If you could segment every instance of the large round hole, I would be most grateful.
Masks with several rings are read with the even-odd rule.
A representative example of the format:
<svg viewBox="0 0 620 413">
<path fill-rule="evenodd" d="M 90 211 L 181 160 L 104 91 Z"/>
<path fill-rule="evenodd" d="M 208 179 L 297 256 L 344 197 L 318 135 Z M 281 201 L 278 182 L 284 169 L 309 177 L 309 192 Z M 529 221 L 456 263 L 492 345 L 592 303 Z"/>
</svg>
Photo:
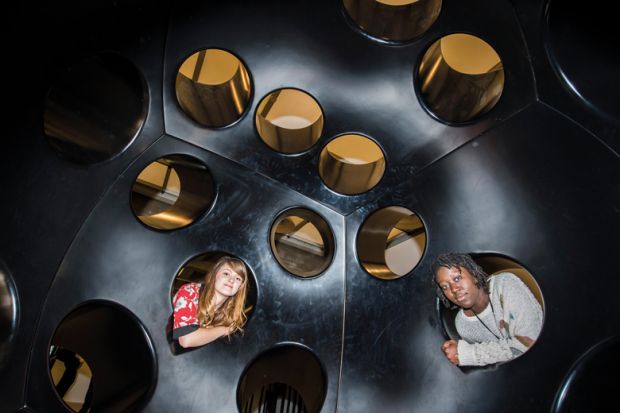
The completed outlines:
<svg viewBox="0 0 620 413">
<path fill-rule="evenodd" d="M 620 411 L 620 400 L 617 395 L 617 380 L 612 379 L 620 370 L 620 336 L 616 336 L 598 343 L 581 356 L 570 369 L 559 389 L 551 413 L 598 412 L 607 412 Z"/>
<path fill-rule="evenodd" d="M 419 69 L 418 81 L 422 99 L 429 111 L 442 120 L 448 122 L 464 122 L 469 121 L 491 110 L 497 103 L 502 93 L 504 84 L 504 71 L 500 57 L 490 45 L 478 37 L 466 34 L 453 34 L 444 37 L 433 43 L 423 56 Z"/>
<path fill-rule="evenodd" d="M 49 352 L 49 368 L 53 386 L 67 392 L 57 394 L 72 411 L 81 402 L 89 407 L 90 411 L 105 412 L 131 412 L 138 411 L 146 404 L 153 390 L 157 375 L 156 359 L 152 343 L 144 327 L 136 317 L 125 308 L 111 302 L 97 300 L 86 303 L 72 311 L 61 321 L 53 335 Z"/>
<path fill-rule="evenodd" d="M 323 128 L 323 113 L 317 101 L 307 93 L 296 89 L 281 89 L 268 94 L 260 103 L 256 111 L 255 121 L 257 130 L 262 140 L 271 148 L 277 151 L 288 154 L 302 152 L 310 148 L 320 138 Z"/>
<path fill-rule="evenodd" d="M 58 395 L 63 401 L 65 405 L 75 412 L 88 412 L 91 408 L 93 393 L 92 371 L 86 360 L 78 354 L 68 349 L 58 346 L 51 345 L 49 359 L 50 367 L 50 373 L 55 390 Z"/>
<path fill-rule="evenodd" d="M 364 136 L 355 134 L 346 134 L 332 140 L 322 149 L 319 160 L 319 173 L 325 184 L 336 192 L 348 195 L 355 195 L 368 191 L 378 184 L 384 173 L 386 166 L 384 154 L 380 147 L 372 140 Z"/>
<path fill-rule="evenodd" d="M 47 95 L 44 116 L 44 130 L 49 142 L 54 149 L 70 160 L 82 163 L 94 163 L 108 159 L 120 153 L 129 146 L 138 133 L 146 117 L 148 97 L 144 81 L 141 74 L 134 65 L 125 58 L 114 54 L 103 54 L 87 59 L 72 67 L 61 74 Z"/>
<path fill-rule="evenodd" d="M 541 310 L 544 316 L 544 300 L 541 289 L 532 274 L 522 265 L 513 259 L 501 255 L 484 253 L 482 254 L 470 254 L 473 259 L 489 277 L 489 280 L 498 275 L 504 273 L 509 273 L 519 278 L 532 294 L 535 300 L 540 306 Z M 444 329 L 448 337 L 452 339 L 461 339 L 456 324 L 456 319 L 459 312 L 458 307 L 452 306 L 449 308 L 440 304 L 439 299 L 437 304 Z M 531 349 L 531 344 L 527 344 Z"/>
<path fill-rule="evenodd" d="M 442 0 L 343 0 L 343 4 L 347 13 L 360 28 L 371 36 L 387 41 L 408 41 L 419 37 L 425 33 L 435 21 L 440 14 Z"/>
<path fill-rule="evenodd" d="M 131 204 L 134 213 L 141 222 L 153 228 L 165 230 L 171 230 L 181 228 L 191 224 L 210 207 L 215 197 L 215 189 L 212 175 L 206 166 L 198 159 L 185 155 L 168 155 L 149 164 L 137 177 L 132 187 Z"/>
<path fill-rule="evenodd" d="M 334 252 L 334 240 L 332 231 L 326 221 L 320 216 L 314 212 L 303 208 L 294 208 L 285 211 L 276 218 L 271 228 L 270 235 L 271 249 L 277 261 L 288 271 L 295 275 L 302 277 L 313 277 L 324 271 L 331 263 Z"/>
<path fill-rule="evenodd" d="M 218 49 L 205 49 L 197 52 L 188 57 L 180 67 L 176 79 L 176 97 L 183 111 L 196 122 L 207 127 L 223 127 L 231 124 L 238 120 L 247 108 L 251 93 L 250 77 L 244 64 L 234 55 L 229 52 Z"/>
<path fill-rule="evenodd" d="M 183 335 L 198 329 L 194 319 L 199 297 L 204 288 L 208 288 L 207 277 L 214 267 L 222 257 L 239 258 L 225 252 L 208 252 L 194 257 L 184 264 L 177 273 L 172 284 L 170 299 L 175 313 L 170 319 L 167 328 L 168 338 L 173 354 L 180 354 L 197 346 L 185 349 L 179 344 L 177 335 Z M 245 295 L 245 300 L 239 303 L 244 305 L 238 309 L 243 312 L 245 321 L 248 321 L 256 306 L 258 293 L 256 279 L 250 267 L 244 263 L 247 271 L 247 280 L 237 293 Z M 189 316 L 192 320 L 186 319 L 185 326 L 175 325 L 175 317 L 185 317 Z M 181 288 L 187 288 L 184 294 L 177 298 L 177 294 Z M 178 328 L 177 333 L 173 333 L 174 328 Z"/>
<path fill-rule="evenodd" d="M 357 254 L 364 269 L 373 276 L 382 279 L 393 279 L 402 277 L 414 269 L 420 261 L 425 250 L 426 242 L 426 232 L 423 222 L 415 213 L 403 207 L 391 206 L 376 211 L 368 217 L 361 227 L 357 239 Z"/>
<path fill-rule="evenodd" d="M 12 278 L 3 263 L 0 261 L 0 372 L 9 358 L 18 322 L 18 303 L 16 291 Z"/>
<path fill-rule="evenodd" d="M 315 413 L 319 412 L 323 404 L 327 390 L 327 384 L 325 372 L 317 356 L 306 347 L 296 344 L 288 344 L 279 345 L 264 352 L 255 358 L 248 366 L 240 379 L 237 391 L 237 400 L 239 411 L 245 413 L 285 411 Z M 291 410 L 279 410 L 284 406 L 289 406 Z"/>
</svg>

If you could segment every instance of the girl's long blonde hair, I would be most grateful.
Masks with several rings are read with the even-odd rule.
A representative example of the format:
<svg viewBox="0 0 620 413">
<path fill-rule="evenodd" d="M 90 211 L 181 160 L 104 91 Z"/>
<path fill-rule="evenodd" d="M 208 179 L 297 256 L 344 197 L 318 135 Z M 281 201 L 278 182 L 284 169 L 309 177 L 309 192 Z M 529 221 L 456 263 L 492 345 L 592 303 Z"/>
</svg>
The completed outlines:
<svg viewBox="0 0 620 413">
<path fill-rule="evenodd" d="M 232 327 L 230 331 L 229 335 L 241 330 L 247 319 L 244 310 L 245 302 L 247 291 L 248 278 L 246 265 L 239 259 L 227 256 L 223 256 L 217 260 L 213 267 L 208 273 L 205 278 L 205 284 L 201 291 L 198 304 L 197 315 L 200 326 L 223 326 Z M 233 297 L 228 297 L 217 310 L 212 302 L 215 294 L 215 277 L 217 273 L 223 265 L 228 265 L 234 272 L 240 275 L 243 279 L 242 283 L 237 293 Z"/>
</svg>

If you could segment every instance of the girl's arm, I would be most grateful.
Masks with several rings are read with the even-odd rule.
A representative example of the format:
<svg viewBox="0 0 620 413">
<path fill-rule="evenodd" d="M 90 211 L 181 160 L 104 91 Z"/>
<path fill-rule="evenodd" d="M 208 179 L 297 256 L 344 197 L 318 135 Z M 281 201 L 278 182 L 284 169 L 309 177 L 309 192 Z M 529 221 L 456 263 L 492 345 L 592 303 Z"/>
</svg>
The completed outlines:
<svg viewBox="0 0 620 413">
<path fill-rule="evenodd" d="M 231 332 L 231 327 L 223 326 L 218 326 L 216 327 L 202 327 L 186 335 L 179 337 L 178 341 L 183 348 L 196 347 L 206 345 Z"/>
</svg>

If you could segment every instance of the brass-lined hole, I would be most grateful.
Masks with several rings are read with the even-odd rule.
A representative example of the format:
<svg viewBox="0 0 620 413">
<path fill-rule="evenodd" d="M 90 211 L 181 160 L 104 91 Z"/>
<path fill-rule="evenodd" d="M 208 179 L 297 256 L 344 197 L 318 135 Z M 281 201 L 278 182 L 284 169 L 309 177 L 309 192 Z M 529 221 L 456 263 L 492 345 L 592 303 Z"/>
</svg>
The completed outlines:
<svg viewBox="0 0 620 413">
<path fill-rule="evenodd" d="M 267 95 L 257 107 L 255 119 L 256 127 L 260 137 L 268 146 L 277 151 L 288 154 L 302 152 L 310 148 L 320 138 L 323 128 L 323 114 L 317 101 L 310 95 L 300 90 L 294 89 L 281 89 Z"/>
<path fill-rule="evenodd" d="M 380 209 L 369 216 L 363 224 L 357 237 L 357 254 L 364 269 L 373 276 L 382 279 L 394 279 L 402 277 L 413 270 L 419 263 L 425 250 L 426 242 L 426 231 L 423 223 L 418 215 L 403 207 L 391 206 Z"/>
<path fill-rule="evenodd" d="M 147 334 L 145 329 L 136 316 L 123 307 L 110 301 L 94 300 L 83 304 L 68 314 L 59 324 L 53 334 L 48 351 L 48 367 L 50 371 L 50 384 L 67 407 L 74 411 L 111 412 L 138 411 L 143 408 L 151 394 L 156 382 L 156 362 L 153 344 Z"/>
<path fill-rule="evenodd" d="M 319 360 L 315 354 L 304 346 L 297 344 L 281 344 L 264 352 L 254 359 L 248 366 L 240 379 L 237 391 L 237 402 L 239 411 L 243 413 L 252 413 L 266 411 L 276 411 L 275 405 L 284 405 L 288 406 L 286 411 L 295 412 L 318 413 L 323 405 L 327 390 L 326 374 Z"/>
<path fill-rule="evenodd" d="M 223 127 L 231 124 L 238 120 L 247 108 L 251 93 L 251 86 L 248 72 L 244 64 L 234 55 L 226 51 L 218 49 L 205 49 L 197 52 L 188 57 L 181 65 L 176 78 L 176 96 L 179 103 L 184 112 L 195 121 L 207 127 Z"/>
<path fill-rule="evenodd" d="M 464 122 L 469 121 L 491 110 L 497 103 L 502 93 L 504 85 L 504 71 L 502 61 L 494 49 L 482 39 L 468 34 L 453 34 L 444 37 L 433 43 L 423 56 L 419 69 L 418 81 L 422 99 L 429 110 L 440 119 L 449 122 Z"/>
<path fill-rule="evenodd" d="M 503 272 L 509 272 L 515 274 L 530 290 L 541 306 L 544 313 L 544 301 L 541 289 L 532 274 L 525 268 L 514 260 L 503 256 L 491 254 L 482 254 L 478 255 L 473 255 L 475 262 L 482 267 L 485 272 L 490 276 L 493 276 Z"/>
<path fill-rule="evenodd" d="M 336 192 L 349 195 L 359 194 L 370 190 L 380 181 L 384 173 L 386 165 L 384 155 L 380 147 L 372 140 L 364 136 L 355 134 L 347 134 L 335 138 L 326 145 L 321 152 L 319 160 L 319 173 L 325 184 Z"/>
<path fill-rule="evenodd" d="M 442 4 L 442 0 L 343 0 L 343 4 L 347 13 L 360 28 L 371 36 L 388 41 L 408 41 L 422 36 L 431 26 L 439 15 Z"/>
<path fill-rule="evenodd" d="M 51 346 L 49 355 L 50 373 L 55 391 L 69 409 L 75 412 L 86 412 L 90 410 L 93 389 L 92 382 L 92 371 L 86 360 L 76 353 L 60 346 Z"/>
<path fill-rule="evenodd" d="M 302 208 L 294 208 L 286 211 L 278 216 L 271 227 L 270 236 L 271 249 L 277 261 L 288 271 L 295 275 L 302 277 L 310 277 L 318 275 L 328 267 L 332 260 L 334 252 L 334 240 L 332 232 L 326 221 L 315 212 Z"/>
<path fill-rule="evenodd" d="M 86 59 L 63 72 L 50 89 L 45 102 L 44 123 L 44 131 L 50 145 L 63 156 L 70 160 L 81 163 L 95 163 L 111 158 L 125 150 L 138 134 L 146 117 L 148 99 L 144 81 L 138 69 L 125 58 L 111 53 L 96 56 Z"/>
<path fill-rule="evenodd" d="M 189 225 L 209 208 L 215 198 L 215 191 L 213 179 L 207 167 L 198 159 L 185 155 L 170 155 L 152 162 L 137 177 L 132 188 L 131 204 L 134 214 L 145 224 L 156 229 L 169 230 L 177 229 Z"/>
</svg>

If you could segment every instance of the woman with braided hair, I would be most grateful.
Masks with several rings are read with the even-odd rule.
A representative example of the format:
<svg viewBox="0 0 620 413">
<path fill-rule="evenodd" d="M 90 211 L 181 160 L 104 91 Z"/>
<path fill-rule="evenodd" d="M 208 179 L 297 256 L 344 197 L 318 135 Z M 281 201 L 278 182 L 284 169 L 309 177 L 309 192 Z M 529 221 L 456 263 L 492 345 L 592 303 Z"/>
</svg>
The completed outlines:
<svg viewBox="0 0 620 413">
<path fill-rule="evenodd" d="M 542 308 L 528 287 L 515 275 L 509 272 L 505 272 L 489 277 L 484 271 L 468 254 L 453 253 L 439 255 L 432 267 L 433 277 L 437 295 L 446 307 L 459 308 L 455 321 L 455 325 L 461 339 L 444 341 L 441 349 L 450 362 L 459 366 L 486 365 L 510 360 L 524 353 L 533 345 L 541 330 L 543 318 Z"/>
</svg>

